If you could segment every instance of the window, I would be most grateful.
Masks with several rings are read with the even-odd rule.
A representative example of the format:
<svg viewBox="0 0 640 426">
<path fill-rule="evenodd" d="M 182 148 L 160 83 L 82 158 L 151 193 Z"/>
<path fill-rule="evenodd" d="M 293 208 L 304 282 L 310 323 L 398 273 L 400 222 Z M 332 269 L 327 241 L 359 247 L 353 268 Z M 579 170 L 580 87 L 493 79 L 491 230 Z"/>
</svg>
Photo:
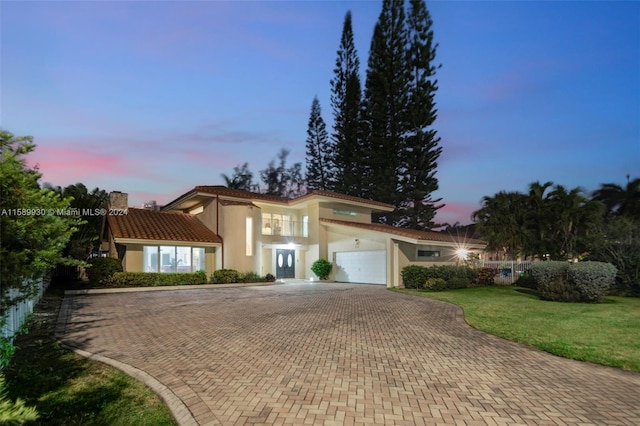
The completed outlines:
<svg viewBox="0 0 640 426">
<path fill-rule="evenodd" d="M 293 223 L 290 215 L 275 214 L 267 213 L 263 213 L 262 218 L 262 235 L 282 235 L 287 236 L 294 235 L 293 230 Z"/>
<path fill-rule="evenodd" d="M 143 249 L 143 272 L 158 272 L 158 246 L 145 246 Z"/>
<path fill-rule="evenodd" d="M 198 270 L 205 270 L 205 249 L 200 247 L 170 246 L 143 246 L 143 272 L 194 272 Z"/>
<path fill-rule="evenodd" d="M 246 256 L 252 256 L 253 254 L 253 224 L 252 217 L 246 217 Z"/>
<path fill-rule="evenodd" d="M 341 215 L 350 216 L 354 217 L 357 216 L 357 213 L 353 211 L 346 210 L 340 209 L 333 209 L 333 214 L 336 215 Z"/>
<path fill-rule="evenodd" d="M 201 248 L 193 247 L 192 250 L 192 270 L 195 271 L 202 270 L 202 271 L 206 270 L 205 257 L 205 249 Z"/>
<path fill-rule="evenodd" d="M 430 260 L 428 259 L 434 260 L 438 260 L 441 256 L 441 251 L 437 247 L 427 246 L 417 246 L 417 259 Z"/>
<path fill-rule="evenodd" d="M 308 233 L 309 217 L 307 215 L 303 215 L 305 216 L 302 216 L 302 235 L 303 237 L 307 237 L 309 236 Z"/>
</svg>

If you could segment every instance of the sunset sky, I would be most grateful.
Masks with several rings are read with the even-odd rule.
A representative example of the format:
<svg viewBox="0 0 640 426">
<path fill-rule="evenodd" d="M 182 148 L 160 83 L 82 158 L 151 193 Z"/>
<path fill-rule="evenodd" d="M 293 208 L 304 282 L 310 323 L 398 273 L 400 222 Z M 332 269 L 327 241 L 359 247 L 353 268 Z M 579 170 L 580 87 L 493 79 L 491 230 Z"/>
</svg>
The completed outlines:
<svg viewBox="0 0 640 426">
<path fill-rule="evenodd" d="M 28 163 L 39 166 L 43 181 L 62 186 L 82 181 L 87 187 L 129 192 L 131 207 L 153 199 L 162 204 L 198 185 L 223 184 L 221 173 L 231 174 L 234 166 L 247 162 L 256 176 L 283 147 L 291 151 L 289 162 L 304 162 L 307 126 L 312 98 L 318 95 L 327 125 L 331 129 L 330 86 L 345 13 L 351 9 L 363 84 L 372 32 L 381 9 L 380 1 L 196 1 L 192 2 L 4 1 L 0 3 L 0 127 L 17 135 L 32 135 L 37 146 Z M 447 204 L 437 215 L 436 221 L 470 223 L 470 213 L 479 208 L 482 197 L 503 190 L 524 190 L 536 179 L 594 191 L 602 183 L 626 184 L 626 174 L 640 178 L 640 2 L 514 2 L 426 2 L 433 19 L 439 64 L 436 127 L 443 149 L 438 168 L 439 190 L 435 195 Z"/>
</svg>

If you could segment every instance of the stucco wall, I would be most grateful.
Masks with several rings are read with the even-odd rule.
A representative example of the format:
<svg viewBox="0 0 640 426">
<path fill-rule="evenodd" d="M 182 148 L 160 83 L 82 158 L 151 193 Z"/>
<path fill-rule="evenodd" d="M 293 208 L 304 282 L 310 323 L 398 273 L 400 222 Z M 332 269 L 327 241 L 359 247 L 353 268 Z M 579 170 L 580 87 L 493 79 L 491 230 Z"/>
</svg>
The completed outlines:
<svg viewBox="0 0 640 426">
<path fill-rule="evenodd" d="M 128 244 L 123 262 L 123 267 L 124 271 L 129 272 L 143 272 L 143 245 L 133 244 Z"/>
<path fill-rule="evenodd" d="M 220 223 L 220 234 L 224 240 L 224 263 L 223 267 L 227 269 L 234 269 L 243 273 L 250 272 L 258 272 L 260 263 L 261 253 L 259 243 L 261 228 L 261 210 L 255 206 L 235 205 L 221 206 Z M 246 255 L 246 217 L 253 217 L 253 248 L 251 257 Z"/>
<path fill-rule="evenodd" d="M 323 218 L 347 221 L 361 223 L 371 223 L 371 208 L 368 209 L 356 206 L 352 206 L 336 203 L 321 203 L 319 207 L 319 218 Z M 355 215 L 349 215 L 344 213 L 352 211 Z"/>
</svg>

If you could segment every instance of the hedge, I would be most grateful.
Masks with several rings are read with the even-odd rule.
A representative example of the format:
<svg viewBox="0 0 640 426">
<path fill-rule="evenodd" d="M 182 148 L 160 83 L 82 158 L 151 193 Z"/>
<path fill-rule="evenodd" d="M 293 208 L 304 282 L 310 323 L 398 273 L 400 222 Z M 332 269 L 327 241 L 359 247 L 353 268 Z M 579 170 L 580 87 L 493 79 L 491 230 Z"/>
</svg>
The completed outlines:
<svg viewBox="0 0 640 426">
<path fill-rule="evenodd" d="M 118 272 L 113 274 L 111 278 L 106 281 L 105 286 L 110 288 L 123 287 L 146 287 L 163 286 L 186 285 L 200 285 L 206 283 L 206 273 L 201 271 L 190 273 L 160 273 L 138 272 Z"/>
<path fill-rule="evenodd" d="M 244 283 L 271 282 L 275 281 L 275 277 L 271 274 L 268 274 L 264 277 L 254 272 L 242 273 L 236 270 L 230 269 L 220 269 L 213 272 L 211 276 L 211 282 L 215 284 Z"/>
<path fill-rule="evenodd" d="M 401 272 L 402 277 L 405 288 L 436 290 L 452 289 L 469 287 L 471 283 L 476 281 L 477 273 L 474 269 L 466 266 L 444 265 L 436 265 L 427 267 L 416 265 L 410 265 L 403 268 Z"/>
</svg>

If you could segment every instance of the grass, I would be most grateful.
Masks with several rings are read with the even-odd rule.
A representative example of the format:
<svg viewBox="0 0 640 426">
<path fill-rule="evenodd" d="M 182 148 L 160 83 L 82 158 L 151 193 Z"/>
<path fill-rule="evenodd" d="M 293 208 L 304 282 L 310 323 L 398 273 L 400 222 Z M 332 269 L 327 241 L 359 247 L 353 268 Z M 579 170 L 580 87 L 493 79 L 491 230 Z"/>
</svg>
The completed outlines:
<svg viewBox="0 0 640 426">
<path fill-rule="evenodd" d="M 405 289 L 396 291 L 450 302 L 463 308 L 465 320 L 475 328 L 506 339 L 530 345 L 550 353 L 567 358 L 600 364 L 637 372 L 640 372 L 640 298 L 607 297 L 603 303 L 597 304 L 567 303 L 542 301 L 529 290 L 510 287 L 481 287 L 439 292 L 431 292 Z"/>
<path fill-rule="evenodd" d="M 25 401 L 27 406 L 34 406 L 38 411 L 39 419 L 35 424 L 52 425 L 176 425 L 175 421 L 164 403 L 150 388 L 113 367 L 81 357 L 60 347 L 54 337 L 54 329 L 63 294 L 61 289 L 50 288 L 37 306 L 28 326 L 29 332 L 16 338 L 15 344 L 18 348 L 10 363 L 2 372 L 6 378 L 6 388 L 11 401 L 19 398 Z"/>
</svg>

